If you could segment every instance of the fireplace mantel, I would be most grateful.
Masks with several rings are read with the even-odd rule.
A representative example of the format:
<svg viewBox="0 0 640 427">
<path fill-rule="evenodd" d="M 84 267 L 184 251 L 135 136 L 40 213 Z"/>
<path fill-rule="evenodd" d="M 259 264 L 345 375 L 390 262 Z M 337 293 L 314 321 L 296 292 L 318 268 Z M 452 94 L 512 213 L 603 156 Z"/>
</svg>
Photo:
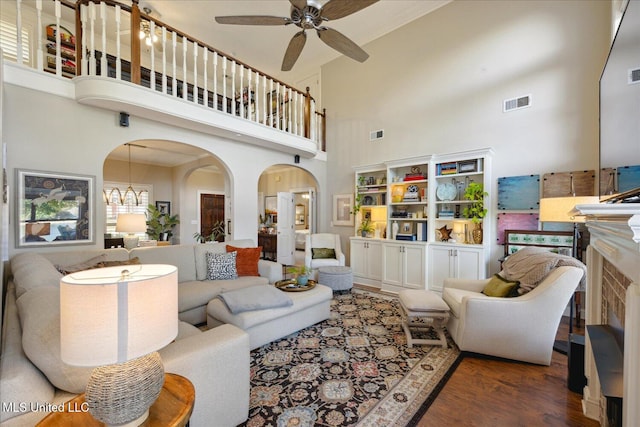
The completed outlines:
<svg viewBox="0 0 640 427">
<path fill-rule="evenodd" d="M 603 315 L 603 265 L 607 262 L 614 266 L 616 270 L 630 280 L 624 297 L 624 345 L 623 426 L 635 426 L 640 417 L 640 408 L 633 403 L 640 401 L 640 344 L 640 204 L 596 204 L 575 206 L 583 215 L 587 215 L 587 226 L 590 232 L 590 245 L 587 251 L 588 278 L 587 283 L 586 325 L 607 324 L 607 319 Z M 588 381 L 583 394 L 583 408 L 586 416 L 600 421 L 602 426 L 607 426 L 603 411 L 605 405 L 589 340 L 587 338 L 585 356 L 585 375 Z"/>
</svg>

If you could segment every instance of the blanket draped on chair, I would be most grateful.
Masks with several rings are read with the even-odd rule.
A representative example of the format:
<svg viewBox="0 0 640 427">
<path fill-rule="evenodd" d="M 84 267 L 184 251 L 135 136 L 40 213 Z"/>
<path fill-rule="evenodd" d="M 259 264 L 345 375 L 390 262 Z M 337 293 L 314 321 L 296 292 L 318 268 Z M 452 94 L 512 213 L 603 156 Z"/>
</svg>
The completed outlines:
<svg viewBox="0 0 640 427">
<path fill-rule="evenodd" d="M 503 263 L 503 269 L 499 275 L 510 281 L 520 281 L 519 294 L 524 294 L 534 289 L 554 268 L 562 266 L 571 266 L 583 269 L 583 276 L 580 282 L 578 289 L 584 289 L 586 280 L 586 266 L 581 262 L 573 257 L 556 254 L 544 248 L 529 247 L 524 248 L 509 256 Z"/>
</svg>

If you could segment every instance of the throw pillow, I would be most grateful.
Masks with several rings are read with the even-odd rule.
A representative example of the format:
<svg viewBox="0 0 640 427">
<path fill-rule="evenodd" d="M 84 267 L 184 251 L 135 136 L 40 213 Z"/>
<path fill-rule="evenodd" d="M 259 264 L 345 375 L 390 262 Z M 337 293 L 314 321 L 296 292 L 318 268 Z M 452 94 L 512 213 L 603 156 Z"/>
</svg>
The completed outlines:
<svg viewBox="0 0 640 427">
<path fill-rule="evenodd" d="M 228 252 L 237 252 L 236 263 L 236 267 L 238 276 L 259 276 L 258 263 L 262 251 L 262 247 L 243 248 L 227 245 L 225 250 Z"/>
<path fill-rule="evenodd" d="M 207 280 L 222 280 L 235 279 L 239 276 L 237 275 L 236 262 L 237 252 L 222 253 L 215 253 L 207 252 L 206 256 L 207 258 Z"/>
<path fill-rule="evenodd" d="M 65 266 L 57 265 L 55 266 L 58 271 L 64 275 L 66 275 L 77 272 L 102 267 L 101 263 L 105 262 L 106 254 L 101 254 L 97 256 L 86 261 L 71 265 Z"/>
<path fill-rule="evenodd" d="M 516 290 L 520 283 L 519 281 L 509 281 L 498 274 L 495 274 L 485 286 L 482 293 L 488 296 L 497 297 L 509 297 L 518 296 Z"/>
<path fill-rule="evenodd" d="M 128 260 L 120 261 L 105 261 L 100 263 L 100 267 L 110 267 L 114 266 L 131 265 L 137 265 L 141 264 L 140 260 L 137 256 Z"/>
<path fill-rule="evenodd" d="M 335 249 L 331 248 L 312 248 L 312 259 L 334 259 L 336 258 Z"/>
</svg>

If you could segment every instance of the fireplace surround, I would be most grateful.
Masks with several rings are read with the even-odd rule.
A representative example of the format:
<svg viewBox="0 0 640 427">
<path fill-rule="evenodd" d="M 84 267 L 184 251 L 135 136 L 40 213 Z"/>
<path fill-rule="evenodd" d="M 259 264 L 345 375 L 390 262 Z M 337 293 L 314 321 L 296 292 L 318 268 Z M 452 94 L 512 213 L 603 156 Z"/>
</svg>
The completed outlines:
<svg viewBox="0 0 640 427">
<path fill-rule="evenodd" d="M 626 427 L 635 426 L 640 418 L 640 407 L 636 404 L 640 399 L 640 309 L 640 206 L 636 204 L 599 204 L 597 205 L 578 205 L 577 209 L 587 217 L 587 226 L 591 234 L 590 245 L 587 251 L 587 266 L 588 270 L 586 315 L 587 335 L 585 353 L 585 373 L 587 384 L 583 391 L 583 409 L 586 416 L 600 421 L 601 426 L 605 427 L 617 422 Z M 622 354 L 622 398 L 621 419 L 615 419 L 616 399 L 607 399 L 603 391 L 610 388 L 609 379 L 601 378 L 603 374 L 596 366 L 593 342 L 600 341 L 593 330 L 596 325 L 600 332 L 607 331 L 611 333 L 608 349 L 615 345 Z M 620 369 L 611 367 L 612 372 Z M 591 337 L 589 331 L 592 327 Z"/>
</svg>

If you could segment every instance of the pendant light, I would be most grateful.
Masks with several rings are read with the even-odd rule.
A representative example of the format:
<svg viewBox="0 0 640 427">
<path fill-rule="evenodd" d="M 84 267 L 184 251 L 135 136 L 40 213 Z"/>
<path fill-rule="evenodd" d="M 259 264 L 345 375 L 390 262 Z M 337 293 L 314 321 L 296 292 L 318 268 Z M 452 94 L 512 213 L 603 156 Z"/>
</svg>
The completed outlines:
<svg viewBox="0 0 640 427">
<path fill-rule="evenodd" d="M 142 193 L 147 192 L 147 190 L 140 190 L 137 194 L 132 186 L 131 179 L 131 143 L 124 144 L 128 147 L 128 171 L 129 185 L 123 195 L 120 188 L 114 187 L 107 196 L 106 190 L 103 190 L 103 194 L 106 204 L 109 205 L 114 193 L 118 193 L 118 200 L 121 205 L 125 204 L 130 194 L 132 195 L 135 201 L 136 206 L 140 205 L 140 200 Z"/>
</svg>

